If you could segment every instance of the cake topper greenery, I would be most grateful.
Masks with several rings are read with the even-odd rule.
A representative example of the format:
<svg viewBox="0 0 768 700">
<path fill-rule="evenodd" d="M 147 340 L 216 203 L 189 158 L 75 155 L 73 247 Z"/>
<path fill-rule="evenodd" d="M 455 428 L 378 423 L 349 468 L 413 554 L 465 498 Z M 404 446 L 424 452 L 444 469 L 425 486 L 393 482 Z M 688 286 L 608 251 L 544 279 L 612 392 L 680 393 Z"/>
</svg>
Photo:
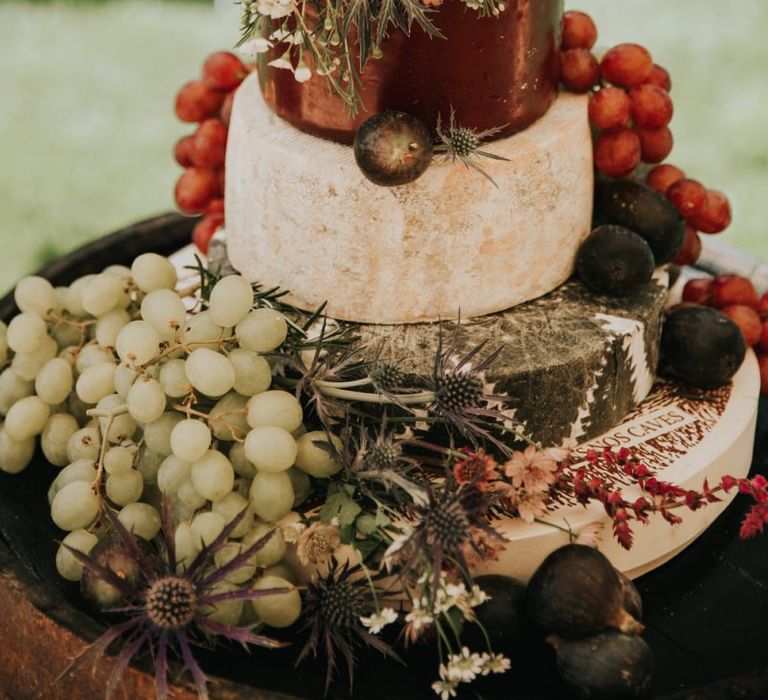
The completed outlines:
<svg viewBox="0 0 768 700">
<path fill-rule="evenodd" d="M 297 81 L 302 82 L 310 79 L 313 73 L 324 76 L 333 90 L 342 98 L 351 114 L 355 114 L 360 105 L 358 91 L 362 74 L 369 60 L 378 58 L 383 54 L 385 40 L 392 31 L 401 31 L 408 35 L 416 28 L 434 38 L 444 38 L 432 19 L 439 11 L 440 0 L 386 0 L 382 2 L 367 0 L 335 0 L 325 3 L 308 0 L 242 0 L 242 33 L 240 45 L 256 53 L 265 52 L 276 46 L 285 46 L 283 53 L 269 63 L 274 67 L 292 71 Z M 461 0 L 479 16 L 495 16 L 507 8 L 502 0 Z"/>
</svg>

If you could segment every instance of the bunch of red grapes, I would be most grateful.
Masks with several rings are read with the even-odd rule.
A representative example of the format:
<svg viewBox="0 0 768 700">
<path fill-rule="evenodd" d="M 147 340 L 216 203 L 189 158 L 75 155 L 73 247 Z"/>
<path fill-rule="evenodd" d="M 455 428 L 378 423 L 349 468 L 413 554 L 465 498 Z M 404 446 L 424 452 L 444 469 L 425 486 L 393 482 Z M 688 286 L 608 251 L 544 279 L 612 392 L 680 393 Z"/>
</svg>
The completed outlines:
<svg viewBox="0 0 768 700">
<path fill-rule="evenodd" d="M 180 139 L 175 145 L 174 156 L 179 165 L 186 169 L 175 185 L 175 200 L 180 211 L 190 215 L 204 215 L 193 231 L 193 241 L 204 254 L 214 234 L 224 223 L 225 160 L 229 122 L 235 92 L 250 71 L 236 55 L 222 51 L 211 54 L 204 62 L 201 78 L 184 84 L 176 98 L 175 111 L 180 121 L 197 124 L 195 132 Z"/>
<path fill-rule="evenodd" d="M 562 42 L 562 82 L 567 89 L 579 93 L 591 92 L 589 107 L 589 118 L 595 132 L 595 166 L 599 172 L 609 177 L 624 177 L 629 175 L 642 163 L 654 165 L 663 163 L 673 148 L 673 137 L 669 127 L 674 110 L 670 96 L 671 80 L 667 70 L 656 64 L 648 50 L 636 44 L 621 44 L 611 49 L 598 61 L 592 50 L 597 40 L 597 29 L 592 19 L 585 13 L 573 11 L 565 13 Z M 707 189 L 698 181 L 686 178 L 682 171 L 672 165 L 662 165 L 652 169 L 646 179 L 650 186 L 668 197 L 688 224 L 685 245 L 676 262 L 680 264 L 693 264 L 702 252 L 699 232 L 711 234 L 722 232 L 732 222 L 729 201 L 721 192 Z"/>
<path fill-rule="evenodd" d="M 714 278 L 699 278 L 688 280 L 683 291 L 683 303 L 710 306 L 720 310 L 739 326 L 745 338 L 747 345 L 753 347 L 757 351 L 761 378 L 761 393 L 768 396 L 768 292 L 761 297 L 749 279 L 735 275 L 721 275 Z"/>
</svg>

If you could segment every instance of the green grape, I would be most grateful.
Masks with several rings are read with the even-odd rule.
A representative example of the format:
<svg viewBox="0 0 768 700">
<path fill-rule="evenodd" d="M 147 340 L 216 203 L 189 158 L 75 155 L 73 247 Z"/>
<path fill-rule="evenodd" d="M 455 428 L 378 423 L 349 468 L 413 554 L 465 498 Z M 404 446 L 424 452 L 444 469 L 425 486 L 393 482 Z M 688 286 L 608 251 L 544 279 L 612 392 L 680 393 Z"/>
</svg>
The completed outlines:
<svg viewBox="0 0 768 700">
<path fill-rule="evenodd" d="M 295 508 L 305 501 L 311 492 L 311 484 L 308 474 L 295 467 L 293 467 L 286 472 L 291 480 L 295 495 L 294 502 L 292 507 Z"/>
<path fill-rule="evenodd" d="M 236 325 L 235 333 L 242 348 L 261 353 L 271 352 L 283 344 L 287 336 L 288 326 L 286 319 L 282 314 L 272 309 L 263 308 L 252 311 Z"/>
<path fill-rule="evenodd" d="M 211 512 L 205 512 L 199 514 L 194 517 L 191 523 L 192 533 L 195 539 L 195 544 L 200 547 L 210 545 L 221 533 L 226 525 L 226 521 L 221 515 Z"/>
<path fill-rule="evenodd" d="M 121 506 L 126 506 L 139 500 L 144 489 L 144 481 L 141 474 L 137 471 L 133 469 L 126 472 L 108 475 L 106 481 L 105 489 L 108 497 L 114 504 Z"/>
<path fill-rule="evenodd" d="M 151 324 L 164 340 L 173 340 L 180 331 L 185 329 L 187 312 L 182 300 L 174 291 L 167 289 L 157 289 L 147 294 L 141 305 L 141 314 L 143 319 Z"/>
<path fill-rule="evenodd" d="M 185 361 L 182 359 L 172 359 L 161 366 L 158 379 L 163 390 L 166 395 L 172 398 L 180 398 L 189 394 L 192 388 L 185 371 Z"/>
<path fill-rule="evenodd" d="M 232 626 L 237 624 L 241 617 L 243 609 L 243 600 L 236 600 L 232 601 L 223 601 L 211 606 L 206 606 L 200 611 L 212 621 L 225 625 Z M 220 581 L 213 585 L 210 590 L 210 594 L 217 594 L 231 592 L 238 589 L 235 585 L 227 581 Z"/>
<path fill-rule="evenodd" d="M 250 397 L 265 391 L 272 385 L 272 370 L 267 360 L 252 351 L 241 349 L 236 349 L 229 354 L 229 359 L 235 370 L 234 389 L 241 395 Z"/>
<path fill-rule="evenodd" d="M 151 423 L 163 416 L 166 406 L 166 397 L 159 382 L 149 377 L 141 376 L 134 383 L 128 393 L 127 402 L 130 415 L 136 421 L 142 424 Z"/>
<path fill-rule="evenodd" d="M 28 466 L 31 461 L 34 454 L 35 446 L 35 442 L 34 438 L 30 438 L 19 440 L 12 438 L 4 428 L 0 428 L 0 470 L 4 472 L 14 474 L 20 472 Z"/>
<path fill-rule="evenodd" d="M 45 336 L 42 342 L 35 351 L 31 353 L 17 352 L 12 361 L 11 366 L 19 377 L 27 381 L 34 381 L 38 373 L 47 362 L 58 354 L 58 347 L 55 340 L 49 336 Z"/>
<path fill-rule="evenodd" d="M 87 313 L 83 305 L 83 297 L 85 289 L 89 286 L 90 282 L 98 276 L 94 274 L 90 274 L 82 277 L 77 280 L 70 285 L 65 308 L 72 316 L 79 317 L 85 317 Z"/>
<path fill-rule="evenodd" d="M 74 433 L 67 443 L 67 453 L 69 461 L 72 462 L 82 459 L 97 460 L 99 455 L 101 443 L 101 435 L 99 430 L 93 426 L 87 426 Z"/>
<path fill-rule="evenodd" d="M 156 536 L 160 529 L 161 525 L 161 518 L 157 510 L 152 506 L 148 504 L 139 502 L 135 502 L 129 504 L 122 508 L 118 514 L 118 518 L 123 525 L 136 536 L 150 542 Z"/>
<path fill-rule="evenodd" d="M 63 530 L 71 531 L 88 527 L 95 520 L 99 512 L 100 500 L 94 490 L 91 483 L 87 481 L 75 481 L 62 487 L 54 496 L 51 506 L 51 516 L 56 526 Z"/>
<path fill-rule="evenodd" d="M 293 437 L 284 429 L 271 426 L 261 426 L 250 431 L 245 440 L 245 456 L 253 464 L 257 471 L 270 473 L 287 471 L 295 463 L 297 455 L 297 444 Z"/>
<path fill-rule="evenodd" d="M 189 353 L 201 347 L 209 347 L 211 341 L 218 341 L 231 335 L 231 331 L 216 324 L 211 317 L 210 312 L 204 311 L 188 319 L 186 332 L 184 336 L 184 341 Z"/>
<path fill-rule="evenodd" d="M 267 522 L 275 522 L 291 511 L 295 497 L 290 477 L 284 472 L 278 473 L 257 473 L 251 484 L 249 496 L 255 514 L 261 519 Z"/>
<path fill-rule="evenodd" d="M 82 292 L 82 304 L 85 311 L 92 316 L 97 318 L 120 306 L 123 301 L 124 293 L 123 282 L 116 276 L 109 274 L 102 273 L 95 276 L 84 288 Z"/>
<path fill-rule="evenodd" d="M 342 444 L 339 438 L 321 431 L 313 431 L 301 436 L 297 441 L 298 452 L 296 460 L 296 467 L 310 475 L 319 478 L 325 478 L 336 474 L 341 468 L 341 464 L 329 453 L 328 442 L 332 443 L 338 453 L 342 451 Z"/>
<path fill-rule="evenodd" d="M 141 446 L 136 458 L 135 463 L 136 469 L 143 477 L 145 484 L 152 485 L 156 485 L 157 481 L 157 476 L 160 466 L 164 460 L 163 456 L 153 451 L 146 444 Z"/>
<path fill-rule="evenodd" d="M 164 459 L 159 468 L 157 475 L 157 485 L 161 492 L 167 496 L 176 496 L 181 486 L 190 479 L 191 471 L 191 464 L 172 454 Z"/>
<path fill-rule="evenodd" d="M 122 399 L 126 400 L 130 389 L 138 375 L 138 370 L 124 363 L 120 363 L 115 370 L 115 391 Z"/>
<path fill-rule="evenodd" d="M 63 467 L 69 463 L 67 448 L 69 440 L 79 429 L 78 421 L 72 416 L 66 413 L 59 413 L 50 417 L 43 430 L 41 438 L 41 445 L 43 453 L 47 461 L 55 466 Z"/>
<path fill-rule="evenodd" d="M 39 347 L 47 336 L 47 327 L 45 322 L 39 316 L 29 313 L 21 313 L 13 318 L 7 328 L 7 342 L 10 349 L 17 353 L 35 353 Z"/>
<path fill-rule="evenodd" d="M 233 466 L 236 474 L 242 477 L 252 478 L 256 473 L 255 467 L 249 462 L 245 456 L 244 448 L 244 444 L 236 441 L 229 450 L 228 457 Z"/>
<path fill-rule="evenodd" d="M 267 543 L 260 550 L 255 553 L 253 560 L 256 565 L 261 568 L 265 568 L 273 565 L 282 560 L 285 555 L 287 546 L 281 530 L 273 525 L 263 523 L 259 523 L 243 538 L 243 545 L 245 549 L 253 545 L 269 533 L 274 531 Z"/>
<path fill-rule="evenodd" d="M 268 426 L 278 427 L 290 433 L 296 430 L 302 425 L 303 417 L 303 409 L 294 394 L 281 390 L 271 390 L 253 396 L 248 403 L 247 423 L 253 428 Z"/>
<path fill-rule="evenodd" d="M 78 481 L 84 481 L 90 483 L 96 482 L 98 475 L 95 461 L 87 459 L 79 459 L 72 462 L 59 471 L 49 488 L 48 493 L 48 501 L 50 506 L 56 493 L 68 484 Z"/>
<path fill-rule="evenodd" d="M 232 520 L 244 510 L 250 506 L 249 502 L 245 497 L 234 491 L 212 504 L 212 511 L 222 516 L 228 524 Z M 230 535 L 231 539 L 238 539 L 242 537 L 250 530 L 253 520 L 252 512 L 248 511 L 244 516 Z"/>
<path fill-rule="evenodd" d="M 11 406 L 23 398 L 30 396 L 34 393 L 34 387 L 33 382 L 22 379 L 13 368 L 8 368 L 0 374 L 0 415 L 6 415 Z"/>
<path fill-rule="evenodd" d="M 86 369 L 77 379 L 75 386 L 75 390 L 78 397 L 84 402 L 88 404 L 96 404 L 104 397 L 114 393 L 115 389 L 115 377 L 116 365 L 109 363 L 100 363 Z"/>
<path fill-rule="evenodd" d="M 192 510 L 196 510 L 202 507 L 206 503 L 206 499 L 196 492 L 190 480 L 180 486 L 177 495 L 179 500 Z"/>
<path fill-rule="evenodd" d="M 214 323 L 223 327 L 234 326 L 244 318 L 253 307 L 254 295 L 251 284 L 243 277 L 239 275 L 230 275 L 221 279 L 216 283 L 211 291 L 209 301 L 209 312 Z"/>
<path fill-rule="evenodd" d="M 222 568 L 242 553 L 245 548 L 240 542 L 227 542 L 224 546 L 217 551 L 214 556 L 214 561 L 217 568 Z M 241 584 L 251 579 L 256 572 L 257 566 L 250 560 L 235 569 L 226 576 L 225 580 L 235 584 Z"/>
<path fill-rule="evenodd" d="M 263 576 L 275 576 L 283 579 L 295 585 L 299 580 L 294 570 L 284 561 L 267 568 L 263 572 Z"/>
<path fill-rule="evenodd" d="M 301 599 L 297 590 L 292 590 L 282 594 L 268 595 L 251 600 L 253 607 L 259 619 L 269 626 L 277 628 L 287 628 L 297 621 L 301 613 Z M 261 590 L 285 588 L 293 588 L 287 580 L 274 576 L 262 576 L 252 587 L 257 590 Z"/>
<path fill-rule="evenodd" d="M 99 424 L 102 435 L 107 433 L 107 441 L 112 444 L 116 444 L 132 437 L 136 431 L 137 427 L 136 423 L 130 414 L 124 412 L 110 417 L 99 417 Z M 97 407 L 99 410 L 110 411 L 123 407 L 124 403 L 123 399 L 116 394 L 110 394 L 99 400 Z"/>
<path fill-rule="evenodd" d="M 108 273 L 114 275 L 118 277 L 125 282 L 130 281 L 131 277 L 131 271 L 129 267 L 122 265 L 114 264 L 107 267 L 103 270 L 104 273 Z"/>
<path fill-rule="evenodd" d="M 29 396 L 21 399 L 12 406 L 6 415 L 4 429 L 11 438 L 18 441 L 26 440 L 41 434 L 51 414 L 50 406 L 46 405 L 38 396 Z"/>
<path fill-rule="evenodd" d="M 120 330 L 116 342 L 116 351 L 122 362 L 135 367 L 146 364 L 159 356 L 159 347 L 161 339 L 156 330 L 148 322 L 139 320 L 130 322 Z"/>
<path fill-rule="evenodd" d="M 70 394 L 66 403 L 66 409 L 70 414 L 74 416 L 80 425 L 85 425 L 92 419 L 87 415 L 87 411 L 92 407 L 81 401 L 74 392 Z"/>
<path fill-rule="evenodd" d="M 191 523 L 187 522 L 180 522 L 176 527 L 174 535 L 175 548 L 178 570 L 180 572 L 186 569 L 192 562 L 199 552 L 201 548 L 196 545 L 196 539 L 192 530 Z"/>
<path fill-rule="evenodd" d="M 169 456 L 172 452 L 170 438 L 173 428 L 184 419 L 183 415 L 174 411 L 167 411 L 156 420 L 144 426 L 144 431 L 143 435 L 146 445 L 154 452 L 165 457 Z"/>
<path fill-rule="evenodd" d="M 114 357 L 110 351 L 93 343 L 90 343 L 79 350 L 76 354 L 75 368 L 78 374 L 81 374 L 90 368 L 102 364 L 115 364 Z"/>
<path fill-rule="evenodd" d="M 61 323 L 55 323 L 52 327 L 50 332 L 51 336 L 55 341 L 59 349 L 63 349 L 68 347 L 77 346 L 84 340 L 86 335 L 85 331 L 78 326 L 63 322 Z"/>
<path fill-rule="evenodd" d="M 235 439 L 235 435 L 240 438 L 244 437 L 248 430 L 246 419 L 246 410 L 247 398 L 233 392 L 220 399 L 209 412 L 211 429 L 214 437 L 219 440 L 230 442 Z"/>
<path fill-rule="evenodd" d="M 65 360 L 74 371 L 76 368 L 76 362 L 80 349 L 77 345 L 72 345 L 61 349 L 55 356 Z"/>
<path fill-rule="evenodd" d="M 173 453 L 182 460 L 192 463 L 202 458 L 209 449 L 211 442 L 211 431 L 203 421 L 194 419 L 188 419 L 177 423 L 171 434 L 170 440 Z"/>
<path fill-rule="evenodd" d="M 176 271 L 172 264 L 164 257 L 153 253 L 147 253 L 138 256 L 133 262 L 130 271 L 134 282 L 139 289 L 146 293 L 159 289 L 174 289 L 178 280 Z"/>
<path fill-rule="evenodd" d="M 66 360 L 57 357 L 50 360 L 42 367 L 35 380 L 35 390 L 39 398 L 49 405 L 57 405 L 63 403 L 72 391 L 74 381 L 72 369 Z"/>
<path fill-rule="evenodd" d="M 98 538 L 93 534 L 83 529 L 79 529 L 71 532 L 63 538 L 62 543 L 57 550 L 56 559 L 56 567 L 58 572 L 64 579 L 75 582 L 81 579 L 83 571 L 83 564 L 71 553 L 67 547 L 74 549 L 84 554 L 89 554 L 98 542 Z"/>
<path fill-rule="evenodd" d="M 130 316 L 124 309 L 114 309 L 98 318 L 94 330 L 94 336 L 100 347 L 107 348 L 115 348 L 118 336 L 120 332 L 130 321 Z"/>
<path fill-rule="evenodd" d="M 235 376 L 235 369 L 227 357 L 208 348 L 200 348 L 193 351 L 186 359 L 185 370 L 188 378 L 193 387 L 204 395 L 212 397 L 218 397 L 222 396 L 231 390 L 234 384 Z"/>
<path fill-rule="evenodd" d="M 22 278 L 17 284 L 14 293 L 14 299 L 19 309 L 24 313 L 30 313 L 44 319 L 48 316 L 49 312 L 54 311 L 59 307 L 58 299 L 55 290 L 49 281 L 39 276 L 30 276 Z"/>
<path fill-rule="evenodd" d="M 111 475 L 121 474 L 131 471 L 133 467 L 134 457 L 134 453 L 130 448 L 121 446 L 117 446 L 107 449 L 104 456 L 103 465 L 106 472 Z"/>
<path fill-rule="evenodd" d="M 191 470 L 191 481 L 195 491 L 206 499 L 214 502 L 222 498 L 232 491 L 234 484 L 234 470 L 226 456 L 215 450 L 208 450 L 203 457 L 193 464 Z"/>
</svg>

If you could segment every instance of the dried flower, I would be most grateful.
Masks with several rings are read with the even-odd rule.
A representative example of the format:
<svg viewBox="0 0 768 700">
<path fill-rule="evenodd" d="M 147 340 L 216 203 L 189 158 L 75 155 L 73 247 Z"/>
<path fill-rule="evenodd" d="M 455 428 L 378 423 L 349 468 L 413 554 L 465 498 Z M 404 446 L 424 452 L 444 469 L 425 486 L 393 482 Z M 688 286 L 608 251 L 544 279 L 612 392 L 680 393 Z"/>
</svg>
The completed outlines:
<svg viewBox="0 0 768 700">
<path fill-rule="evenodd" d="M 579 529 L 574 543 L 593 547 L 597 547 L 602 539 L 602 533 L 605 525 L 599 521 L 588 524 Z"/>
<path fill-rule="evenodd" d="M 474 451 L 465 448 L 466 457 L 455 462 L 453 469 L 453 475 L 458 485 L 472 484 L 477 489 L 484 490 L 488 488 L 490 482 L 498 478 L 497 463 L 493 457 L 482 450 Z"/>
<path fill-rule="evenodd" d="M 334 554 L 340 545 L 340 532 L 337 526 L 323 523 L 318 521 L 313 523 L 299 535 L 297 542 L 297 555 L 302 565 L 306 566 L 310 565 L 319 566 L 328 562 Z"/>
<path fill-rule="evenodd" d="M 483 664 L 482 675 L 485 676 L 491 674 L 501 674 L 507 672 L 511 667 L 511 661 L 501 654 L 492 654 L 484 653 L 482 656 Z"/>
<path fill-rule="evenodd" d="M 546 503 L 542 494 L 537 492 L 529 492 L 522 488 L 510 492 L 508 500 L 517 512 L 518 516 L 526 522 L 531 524 L 536 519 L 546 515 L 547 511 Z"/>
<path fill-rule="evenodd" d="M 568 451 L 552 448 L 538 451 L 534 446 L 528 446 L 524 452 L 516 451 L 511 458 L 504 466 L 505 475 L 511 479 L 514 488 L 523 488 L 530 493 L 545 493 L 556 480 L 560 464 L 566 461 L 568 457 Z"/>
<path fill-rule="evenodd" d="M 453 698 L 457 696 L 456 687 L 457 689 L 457 684 L 446 680 L 440 680 L 432 683 L 432 688 L 437 695 L 439 695 L 441 700 L 448 700 L 449 698 Z"/>
<path fill-rule="evenodd" d="M 126 640 L 108 683 L 106 697 L 112 696 L 131 661 L 144 647 L 148 647 L 155 662 L 155 681 L 158 698 L 168 697 L 168 653 L 178 647 L 185 668 L 190 672 L 198 694 L 202 698 L 207 698 L 206 677 L 193 656 L 191 644 L 199 636 L 224 638 L 242 643 L 274 648 L 286 646 L 280 642 L 254 633 L 250 627 L 231 626 L 215 621 L 208 616 L 217 604 L 251 599 L 288 592 L 287 588 L 256 590 L 247 589 L 221 592 L 215 587 L 235 571 L 247 565 L 258 551 L 267 544 L 274 531 L 268 533 L 223 566 L 211 568 L 215 556 L 247 513 L 247 508 L 240 512 L 211 543 L 204 547 L 184 571 L 178 571 L 170 505 L 166 502 L 163 509 L 162 539 L 157 557 L 146 554 L 135 537 L 108 507 L 104 512 L 127 554 L 134 559 L 142 575 L 135 584 L 118 576 L 109 568 L 102 566 L 92 557 L 68 547 L 70 553 L 94 575 L 120 591 L 124 605 L 113 612 L 124 614 L 125 619 L 111 627 L 71 664 L 65 673 L 72 671 L 90 656 L 101 657 L 112 643 L 122 637 Z"/>
<path fill-rule="evenodd" d="M 360 620 L 364 627 L 369 628 L 372 634 L 379 634 L 386 625 L 394 623 L 398 619 L 398 615 L 393 608 L 386 607 L 380 611 L 367 617 L 361 617 Z"/>
</svg>

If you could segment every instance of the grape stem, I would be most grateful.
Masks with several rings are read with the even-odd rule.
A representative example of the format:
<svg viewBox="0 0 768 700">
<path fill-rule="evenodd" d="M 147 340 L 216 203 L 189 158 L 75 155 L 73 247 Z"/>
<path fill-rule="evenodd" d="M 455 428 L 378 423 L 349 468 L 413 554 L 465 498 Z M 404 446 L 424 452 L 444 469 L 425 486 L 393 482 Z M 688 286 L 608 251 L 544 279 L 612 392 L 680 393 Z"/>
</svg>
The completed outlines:
<svg viewBox="0 0 768 700">
<path fill-rule="evenodd" d="M 202 418 L 211 424 L 217 421 L 221 423 L 229 429 L 235 441 L 240 443 L 245 442 L 243 438 L 239 436 L 243 432 L 242 428 L 224 419 L 224 416 L 231 415 L 237 413 L 245 413 L 245 411 L 228 411 L 216 416 L 194 409 L 188 404 L 175 404 L 171 407 L 175 410 L 185 414 L 189 417 L 193 415 Z"/>
</svg>

